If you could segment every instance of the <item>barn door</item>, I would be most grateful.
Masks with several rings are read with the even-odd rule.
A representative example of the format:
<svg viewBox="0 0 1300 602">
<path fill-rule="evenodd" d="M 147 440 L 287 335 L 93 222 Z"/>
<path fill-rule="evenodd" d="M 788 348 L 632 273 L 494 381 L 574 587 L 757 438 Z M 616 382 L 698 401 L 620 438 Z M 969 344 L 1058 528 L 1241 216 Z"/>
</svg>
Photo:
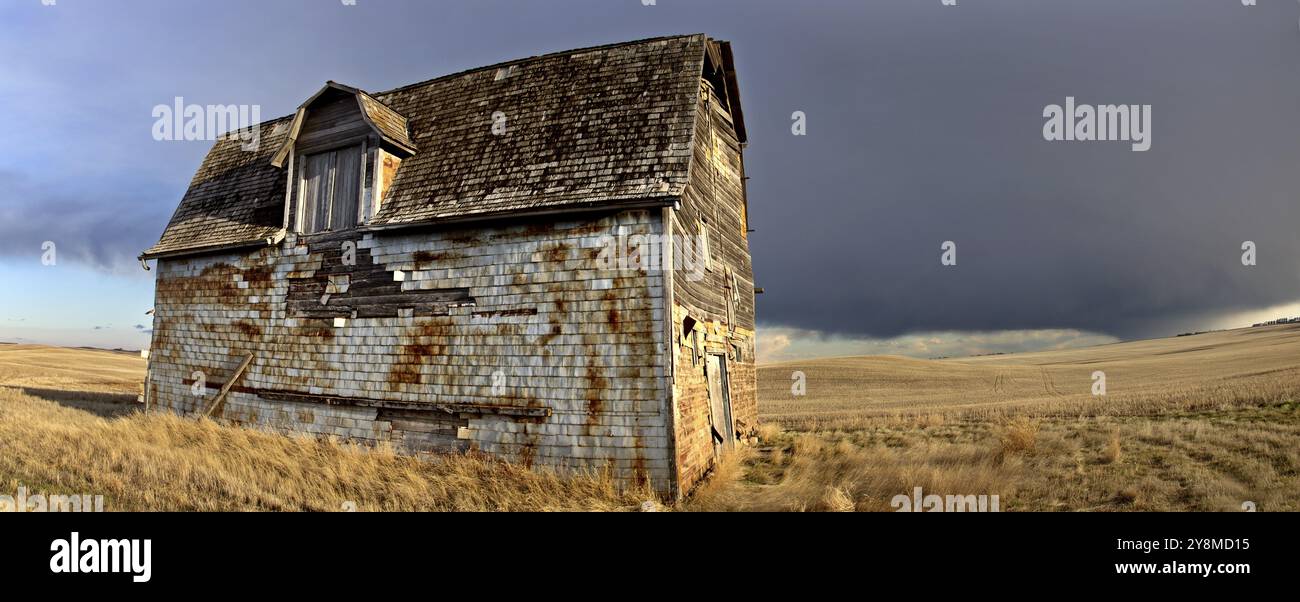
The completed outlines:
<svg viewBox="0 0 1300 602">
<path fill-rule="evenodd" d="M 733 447 L 735 438 L 729 394 L 729 381 L 726 371 L 726 365 L 725 356 L 710 353 L 707 357 L 706 371 L 708 380 L 711 424 L 713 441 L 715 445 L 715 452 L 720 452 L 724 449 L 729 449 Z"/>
</svg>

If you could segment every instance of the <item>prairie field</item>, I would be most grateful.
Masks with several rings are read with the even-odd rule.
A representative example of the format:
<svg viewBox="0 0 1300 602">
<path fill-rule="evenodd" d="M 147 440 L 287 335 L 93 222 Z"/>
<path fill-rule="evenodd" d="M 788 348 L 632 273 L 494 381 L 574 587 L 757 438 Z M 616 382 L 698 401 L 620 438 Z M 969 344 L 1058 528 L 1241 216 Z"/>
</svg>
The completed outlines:
<svg viewBox="0 0 1300 602">
<path fill-rule="evenodd" d="M 1057 351 L 942 360 L 878 357 L 831 358 L 760 366 L 759 376 L 762 443 L 736 450 L 687 501 L 656 508 L 681 511 L 891 511 L 893 498 L 921 488 L 925 495 L 998 496 L 1002 511 L 1240 511 L 1248 502 L 1261 511 L 1300 509 L 1300 325 L 1286 325 Z M 136 402 L 146 363 L 133 353 L 0 344 L 0 493 L 102 494 L 108 510 L 436 510 L 615 511 L 640 509 L 652 492 L 621 490 L 601 472 L 560 475 L 471 455 L 417 459 L 337 441 L 294 437 L 162 414 L 143 414 Z M 792 373 L 805 375 L 806 395 L 792 395 Z M 1106 395 L 1093 395 L 1096 371 L 1105 373 Z"/>
<path fill-rule="evenodd" d="M 1259 510 L 1300 510 L 1300 325 L 1282 325 L 1056 351 L 938 360 L 885 357 L 829 358 L 759 367 L 760 410 L 770 436 L 764 449 L 746 460 L 742 479 L 755 483 L 749 496 L 736 499 L 749 508 L 892 510 L 890 499 L 918 488 L 939 495 L 1000 495 L 1002 510 L 1240 511 L 1249 501 Z M 805 374 L 806 395 L 792 395 L 793 373 Z M 1105 373 L 1105 395 L 1093 395 L 1094 372 Z"/>
<path fill-rule="evenodd" d="M 939 360 L 927 360 L 890 356 L 835 358 L 765 365 L 760 368 L 760 396 L 764 418 L 797 430 L 849 428 L 881 418 L 996 418 L 1018 414 L 1038 417 L 1143 415 L 1163 412 L 1231 408 L 1292 400 L 1300 388 L 1300 324 L 1233 330 L 1190 336 L 1129 342 L 1068 350 Z M 806 374 L 806 396 L 791 395 L 791 374 L 797 370 Z M 1106 385 L 1105 396 L 1093 395 L 1093 373 L 1103 371 Z"/>
</svg>

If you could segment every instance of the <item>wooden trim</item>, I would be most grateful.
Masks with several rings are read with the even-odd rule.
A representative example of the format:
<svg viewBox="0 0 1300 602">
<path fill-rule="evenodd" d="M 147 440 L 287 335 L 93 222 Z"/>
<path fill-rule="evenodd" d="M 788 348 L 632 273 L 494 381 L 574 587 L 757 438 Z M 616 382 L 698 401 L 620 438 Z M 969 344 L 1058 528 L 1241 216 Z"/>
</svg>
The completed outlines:
<svg viewBox="0 0 1300 602">
<path fill-rule="evenodd" d="M 269 401 L 278 401 L 336 406 L 346 406 L 415 411 L 439 411 L 451 414 L 463 413 L 478 414 L 489 414 L 530 417 L 550 417 L 553 412 L 552 408 L 544 406 L 531 407 L 481 404 L 433 402 L 411 402 L 314 394 L 287 390 L 260 389 L 220 383 L 208 382 L 206 386 L 210 389 L 219 389 L 229 386 L 229 391 L 256 396 Z M 193 379 L 183 379 L 182 384 L 188 386 L 193 384 Z"/>
<path fill-rule="evenodd" d="M 334 142 L 321 143 L 314 145 L 309 145 L 295 150 L 301 155 L 313 155 L 336 151 L 347 148 L 357 146 L 363 141 L 367 141 L 373 133 L 365 133 Z"/>
<path fill-rule="evenodd" d="M 667 242 L 662 253 L 663 290 L 662 317 L 665 339 L 663 364 L 665 368 L 663 383 L 665 399 L 664 410 L 664 420 L 668 435 L 667 439 L 669 470 L 672 476 L 671 493 L 674 497 L 680 496 L 679 484 L 682 478 L 677 459 L 677 397 L 675 389 L 677 356 L 680 352 L 677 338 L 675 336 L 674 312 L 675 306 L 674 237 L 675 207 L 663 207 L 660 211 L 660 216 L 664 238 Z"/>
<path fill-rule="evenodd" d="M 747 144 L 747 135 L 737 80 L 731 43 L 727 41 L 717 41 L 723 58 L 721 66 L 723 70 L 729 109 L 738 141 L 742 146 Z"/>
<path fill-rule="evenodd" d="M 590 213 L 636 209 L 652 209 L 672 206 L 681 201 L 676 197 L 657 197 L 649 199 L 635 199 L 631 201 L 596 201 L 553 208 L 546 208 L 534 210 L 512 210 L 440 219 L 436 218 L 407 223 L 371 225 L 359 229 L 365 232 L 381 232 L 417 228 L 435 228 L 444 226 L 492 221 L 505 221 L 513 219 L 521 219 L 580 213 Z"/>
<path fill-rule="evenodd" d="M 285 159 L 290 153 L 296 144 L 297 137 L 300 132 L 302 124 L 305 120 L 306 112 L 305 105 L 296 110 L 291 127 L 285 142 L 273 157 L 272 164 L 274 167 L 281 168 Z M 312 98 L 319 96 L 320 92 Z"/>
<path fill-rule="evenodd" d="M 294 217 L 293 232 L 298 233 L 303 232 L 303 226 L 305 178 L 306 174 L 305 163 L 307 155 L 298 155 L 295 150 L 296 160 L 298 164 L 297 168 L 298 174 L 295 188 L 297 192 L 294 210 Z"/>
<path fill-rule="evenodd" d="M 282 229 L 287 230 L 290 228 L 290 220 L 293 198 L 295 190 L 297 190 L 295 178 L 296 156 L 291 147 L 288 159 L 289 169 L 288 167 L 287 182 L 284 205 L 284 215 L 282 221 Z"/>
<path fill-rule="evenodd" d="M 374 159 L 372 182 L 371 214 L 364 223 L 367 227 L 373 218 L 377 216 L 382 206 L 382 197 L 384 189 L 384 180 L 383 155 L 386 151 L 380 146 L 376 148 Z"/>
<path fill-rule="evenodd" d="M 416 150 L 408 146 L 385 135 L 380 132 L 378 135 L 382 143 L 386 144 L 394 150 L 401 151 L 400 153 L 390 153 L 401 158 L 408 158 L 416 154 Z M 405 157 L 400 156 L 404 153 Z"/>
<path fill-rule="evenodd" d="M 676 209 L 669 207 L 663 207 L 660 213 L 664 238 L 667 242 L 661 252 L 663 280 L 663 320 L 665 333 L 665 350 L 668 355 L 665 362 L 665 374 L 670 398 L 672 395 L 672 387 L 675 377 L 675 357 L 678 348 L 674 335 L 676 328 L 674 324 L 675 275 L 675 233 Z"/>
<path fill-rule="evenodd" d="M 358 161 L 359 167 L 359 172 L 357 184 L 356 215 L 355 225 L 359 226 L 364 225 L 367 220 L 366 212 L 370 209 L 367 203 L 365 203 L 365 180 L 367 169 L 366 163 L 369 141 L 367 137 L 361 141 L 360 152 L 360 156 Z M 373 194 L 371 200 L 373 203 Z"/>
<path fill-rule="evenodd" d="M 161 259 L 198 255 L 211 254 L 240 249 L 273 245 L 282 240 L 285 232 L 282 228 L 275 236 L 231 243 L 200 247 L 189 248 L 157 253 L 143 253 L 137 258 L 142 260 Z"/>
<path fill-rule="evenodd" d="M 265 400 L 304 403 L 312 403 L 336 406 L 347 406 L 370 407 L 385 409 L 416 410 L 435 410 L 454 414 L 459 413 L 490 414 L 533 417 L 548 417 L 552 415 L 552 409 L 548 407 L 531 407 L 479 404 L 416 402 L 409 402 L 309 394 L 300 392 L 273 390 L 258 390 L 254 393 Z"/>
<path fill-rule="evenodd" d="M 666 207 L 676 207 L 680 202 L 679 197 L 659 197 L 650 199 L 637 199 L 631 202 L 607 201 L 596 201 L 572 206 L 530 211 L 513 210 L 445 219 L 424 220 L 408 223 L 358 226 L 347 231 L 362 234 L 414 229 L 433 229 L 485 222 L 505 222 L 563 215 L 611 212 L 635 209 L 652 209 Z M 144 260 L 207 254 L 237 249 L 277 244 L 284 238 L 286 231 L 282 229 L 275 236 L 215 246 L 187 248 L 166 252 L 141 254 L 138 258 Z"/>
</svg>

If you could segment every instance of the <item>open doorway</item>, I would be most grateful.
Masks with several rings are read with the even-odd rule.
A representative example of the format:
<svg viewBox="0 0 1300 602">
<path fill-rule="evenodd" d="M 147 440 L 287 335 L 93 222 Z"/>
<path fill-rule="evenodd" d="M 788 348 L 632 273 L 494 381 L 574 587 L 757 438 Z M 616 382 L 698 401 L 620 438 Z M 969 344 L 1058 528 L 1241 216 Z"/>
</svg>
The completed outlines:
<svg viewBox="0 0 1300 602">
<path fill-rule="evenodd" d="M 726 356 L 717 354 L 707 355 L 706 374 L 708 385 L 712 434 L 716 455 L 725 450 L 733 448 L 735 443 L 735 433 L 729 391 L 729 381 L 726 365 Z"/>
</svg>

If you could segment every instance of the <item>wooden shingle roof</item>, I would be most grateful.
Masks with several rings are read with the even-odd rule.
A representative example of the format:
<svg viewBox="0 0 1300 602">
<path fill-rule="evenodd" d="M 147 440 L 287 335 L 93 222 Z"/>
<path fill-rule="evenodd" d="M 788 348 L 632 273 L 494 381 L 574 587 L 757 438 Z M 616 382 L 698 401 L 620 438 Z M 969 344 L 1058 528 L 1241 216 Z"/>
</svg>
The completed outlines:
<svg viewBox="0 0 1300 602">
<path fill-rule="evenodd" d="M 370 121 L 387 136 L 400 137 L 416 152 L 402 162 L 378 213 L 366 227 L 380 229 L 407 225 L 662 200 L 667 203 L 680 195 L 686 184 L 699 83 L 711 40 L 700 34 L 652 39 L 545 55 L 466 71 L 380 93 L 358 95 Z M 273 156 L 287 142 L 293 116 L 262 124 L 259 150 L 244 151 L 236 139 L 215 142 L 158 244 L 146 251 L 144 258 L 263 242 L 282 233 L 287 172 L 271 164 Z"/>
<path fill-rule="evenodd" d="M 409 136 L 409 127 L 407 119 L 365 92 L 359 91 L 358 98 L 367 122 L 372 124 L 380 133 L 382 137 L 395 143 L 411 151 L 415 151 L 415 146 Z"/>
</svg>

